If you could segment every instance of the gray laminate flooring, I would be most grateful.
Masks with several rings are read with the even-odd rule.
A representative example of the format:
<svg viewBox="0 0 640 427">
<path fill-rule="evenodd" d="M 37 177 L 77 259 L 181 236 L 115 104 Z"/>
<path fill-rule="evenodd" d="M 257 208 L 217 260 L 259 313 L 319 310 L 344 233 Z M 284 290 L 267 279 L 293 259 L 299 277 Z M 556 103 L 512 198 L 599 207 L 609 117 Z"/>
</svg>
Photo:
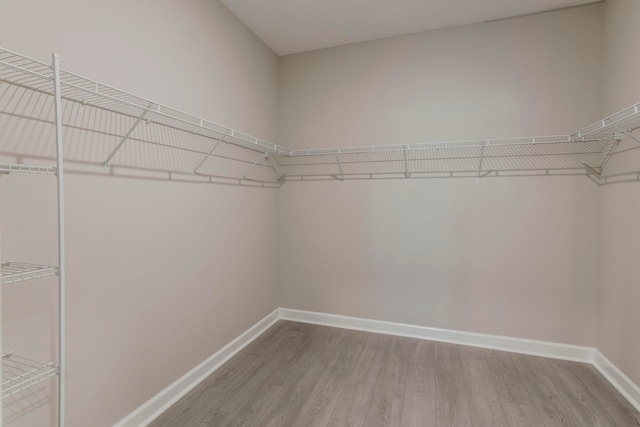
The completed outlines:
<svg viewBox="0 0 640 427">
<path fill-rule="evenodd" d="M 428 341 L 284 321 L 279 321 L 235 356 L 152 423 L 151 427 L 230 426 L 328 426 L 332 427 L 413 426 L 533 427 L 538 426 L 640 426 L 640 413 L 614 389 L 592 365 Z"/>
</svg>

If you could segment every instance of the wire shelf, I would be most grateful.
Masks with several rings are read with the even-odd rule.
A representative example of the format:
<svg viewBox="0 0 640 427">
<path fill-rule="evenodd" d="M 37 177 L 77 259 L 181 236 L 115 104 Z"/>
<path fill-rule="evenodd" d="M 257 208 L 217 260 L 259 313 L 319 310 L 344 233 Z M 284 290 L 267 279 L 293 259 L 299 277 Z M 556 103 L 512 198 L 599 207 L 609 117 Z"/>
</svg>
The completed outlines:
<svg viewBox="0 0 640 427">
<path fill-rule="evenodd" d="M 595 123 L 582 129 L 574 134 L 576 136 L 582 136 L 612 132 L 632 132 L 640 128 L 640 103 L 638 103 L 622 110 Z"/>
<path fill-rule="evenodd" d="M 285 181 L 329 179 L 372 179 L 452 177 L 477 177 L 562 175 L 585 175 L 599 183 L 605 176 L 604 172 L 615 174 L 640 171 L 640 161 L 627 161 L 631 151 L 617 147 L 625 134 L 640 142 L 631 132 L 640 128 L 640 102 L 569 135 L 391 145 L 319 149 L 294 150 L 275 144 L 61 69 L 61 89 L 64 110 L 63 123 L 68 150 L 72 153 L 66 159 L 82 164 L 97 163 L 123 170 L 135 169 L 155 173 L 167 173 L 171 180 L 175 174 L 192 177 L 197 181 L 279 188 Z M 52 129 L 53 120 L 47 114 L 51 109 L 34 105 L 47 100 L 19 93 L 35 91 L 46 98 L 53 93 L 53 74 L 49 64 L 0 48 L 0 113 L 13 105 L 15 111 L 42 112 L 35 118 L 41 135 Z M 18 119 L 19 114 L 8 114 L 7 122 Z M 17 138 L 26 138 L 21 131 L 15 131 Z M 11 168 L 0 164 L 0 173 Z M 13 88 L 3 92 L 2 84 Z"/>
<path fill-rule="evenodd" d="M 34 174 L 53 175 L 57 175 L 57 169 L 54 167 L 34 165 L 23 164 L 1 163 L 0 161 L 0 173 L 27 173 Z"/>
<path fill-rule="evenodd" d="M 1 264 L 2 275 L 1 273 L 1 285 L 5 285 L 28 280 L 49 276 L 56 275 L 58 271 L 58 267 L 54 266 L 46 266 L 26 263 L 14 262 L 5 262 Z"/>
<path fill-rule="evenodd" d="M 60 70 L 61 95 L 64 99 L 114 112 L 131 117 L 143 117 L 146 121 L 160 124 L 212 138 L 225 138 L 227 142 L 260 152 L 270 152 L 289 153 L 289 149 L 219 124 L 146 99 L 81 76 L 64 70 Z M 19 86 L 51 94 L 53 93 L 53 74 L 49 65 L 45 63 L 0 47 L 0 80 Z"/>
<path fill-rule="evenodd" d="M 26 358 L 15 355 L 12 351 L 2 355 L 2 399 L 6 398 L 41 382 L 58 374 L 58 368 L 52 362 L 45 364 Z"/>
<path fill-rule="evenodd" d="M 294 150 L 291 156 L 275 156 L 276 171 L 287 180 L 309 180 L 329 178 L 343 180 L 349 179 L 405 177 L 403 178 L 511 176 L 525 173 L 550 175 L 561 170 L 563 174 L 599 174 L 606 160 L 621 138 L 622 134 L 613 133 L 584 136 L 559 136 L 473 141 L 439 142 L 397 146 L 360 147 L 348 149 Z"/>
</svg>

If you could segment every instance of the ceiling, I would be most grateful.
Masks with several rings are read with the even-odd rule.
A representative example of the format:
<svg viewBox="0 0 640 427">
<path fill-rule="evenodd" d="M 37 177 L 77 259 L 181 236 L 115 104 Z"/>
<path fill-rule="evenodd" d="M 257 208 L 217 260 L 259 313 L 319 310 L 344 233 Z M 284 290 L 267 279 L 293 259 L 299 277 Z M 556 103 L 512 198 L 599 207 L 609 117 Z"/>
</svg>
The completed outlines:
<svg viewBox="0 0 640 427">
<path fill-rule="evenodd" d="M 238 18 L 279 55 L 284 55 L 369 40 L 414 33 L 454 26 L 482 22 L 598 2 L 603 0 L 221 0 Z"/>
</svg>

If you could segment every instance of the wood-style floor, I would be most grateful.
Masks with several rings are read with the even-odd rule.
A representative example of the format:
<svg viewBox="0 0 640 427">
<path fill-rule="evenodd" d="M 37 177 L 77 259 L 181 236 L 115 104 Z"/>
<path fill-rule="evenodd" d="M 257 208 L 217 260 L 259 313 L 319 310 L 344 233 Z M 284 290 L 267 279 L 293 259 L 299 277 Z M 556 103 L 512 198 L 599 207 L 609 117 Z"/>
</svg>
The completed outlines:
<svg viewBox="0 0 640 427">
<path fill-rule="evenodd" d="M 153 422 L 151 427 L 224 426 L 448 426 L 537 426 L 640 426 L 640 414 L 591 365 L 449 344 L 291 322 L 279 321 Z"/>
</svg>

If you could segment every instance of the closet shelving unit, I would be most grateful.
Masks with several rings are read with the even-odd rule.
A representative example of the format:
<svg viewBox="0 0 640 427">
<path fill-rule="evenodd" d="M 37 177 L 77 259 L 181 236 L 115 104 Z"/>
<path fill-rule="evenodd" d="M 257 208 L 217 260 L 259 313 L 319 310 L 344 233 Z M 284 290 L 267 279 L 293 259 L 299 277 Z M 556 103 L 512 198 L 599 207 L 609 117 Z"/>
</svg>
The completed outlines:
<svg viewBox="0 0 640 427">
<path fill-rule="evenodd" d="M 65 396 L 66 320 L 65 314 L 66 310 L 65 255 L 64 204 L 62 118 L 59 59 L 57 55 L 53 55 L 52 64 L 39 63 L 37 70 L 39 74 L 37 80 L 30 70 L 22 70 L 14 65 L 0 64 L 0 79 L 3 83 L 7 77 L 22 75 L 21 84 L 26 86 L 38 80 L 38 90 L 47 94 L 48 100 L 54 111 L 53 129 L 55 136 L 55 156 L 56 166 L 38 165 L 18 163 L 0 163 L 0 177 L 14 173 L 56 176 L 57 186 L 58 266 L 40 265 L 23 262 L 1 262 L 1 286 L 20 286 L 20 282 L 56 275 L 58 280 L 58 363 L 51 362 L 45 363 L 28 358 L 13 351 L 2 354 L 2 384 L 1 395 L 3 399 L 15 396 L 20 399 L 20 393 L 54 376 L 59 376 L 58 385 L 58 426 L 64 426 L 65 414 Z M 6 57 L 3 50 L 0 55 Z"/>
<path fill-rule="evenodd" d="M 640 147 L 640 139 L 632 133 L 640 127 L 640 103 L 568 135 L 486 140 L 419 143 L 415 144 L 321 149 L 294 150 L 275 144 L 61 69 L 54 54 L 54 66 L 5 49 L 0 48 L 0 113 L 47 125 L 55 132 L 57 167 L 0 162 L 0 174 L 23 173 L 54 175 L 58 180 L 60 260 L 58 267 L 13 263 L 2 263 L 2 285 L 56 273 L 60 281 L 60 342 L 59 366 L 36 363 L 12 354 L 3 355 L 3 397 L 54 374 L 60 373 L 60 426 L 64 420 L 64 352 L 65 344 L 64 311 L 64 221 L 62 173 L 62 130 L 70 153 L 64 161 L 103 166 L 102 173 L 123 173 L 131 169 L 162 173 L 165 180 L 186 176 L 193 181 L 276 188 L 288 181 L 433 178 L 585 175 L 598 184 L 608 183 L 609 179 L 621 176 L 640 179 L 639 170 L 607 175 L 606 166 Z M 54 119 L 32 104 L 52 98 L 56 107 Z M 619 145 L 624 135 L 639 145 L 620 150 Z M 77 153 L 91 152 L 90 158 Z"/>
<path fill-rule="evenodd" d="M 412 144 L 324 149 L 293 150 L 112 87 L 61 69 L 60 87 L 65 113 L 63 124 L 67 132 L 67 144 L 94 144 L 102 157 L 93 156 L 82 161 L 122 171 L 132 169 L 161 172 L 171 179 L 177 176 L 189 176 L 196 181 L 278 188 L 287 181 L 433 178 L 584 175 L 600 185 L 608 180 L 605 168 L 611 159 L 625 154 L 615 151 L 625 133 L 636 139 L 632 132 L 640 126 L 639 103 L 569 135 L 466 141 L 432 142 Z M 49 65 L 0 48 L 0 83 L 9 84 L 22 89 L 50 94 L 50 77 L 46 73 Z M 92 134 L 102 136 L 96 143 Z M 85 120 L 87 116 L 95 117 L 93 121 Z M 77 160 L 67 156 L 68 163 Z"/>
</svg>

